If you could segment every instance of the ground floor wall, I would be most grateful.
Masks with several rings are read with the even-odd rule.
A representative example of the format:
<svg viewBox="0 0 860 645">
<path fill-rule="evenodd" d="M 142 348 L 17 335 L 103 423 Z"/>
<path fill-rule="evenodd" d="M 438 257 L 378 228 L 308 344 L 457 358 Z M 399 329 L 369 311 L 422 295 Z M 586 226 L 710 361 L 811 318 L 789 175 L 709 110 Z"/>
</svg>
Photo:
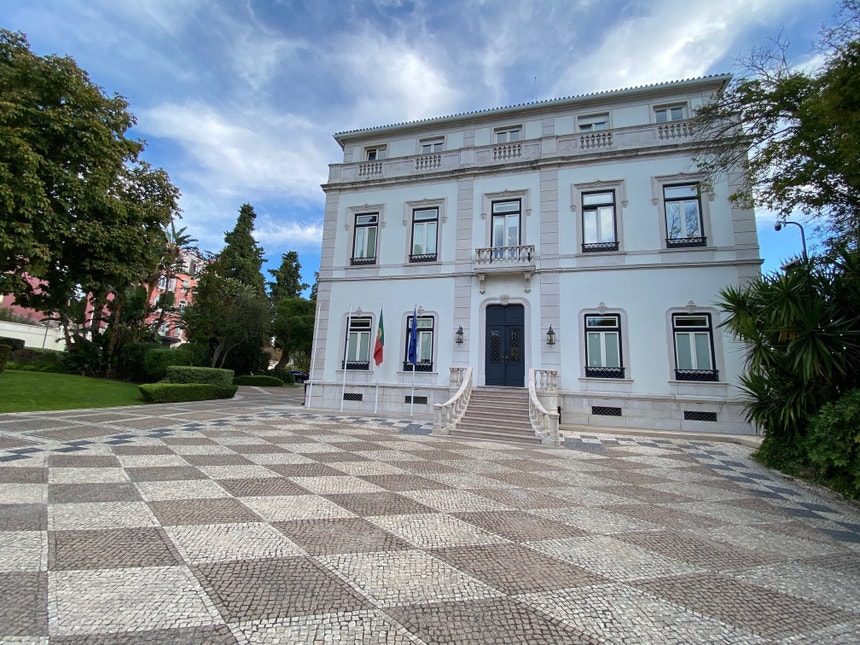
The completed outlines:
<svg viewBox="0 0 860 645">
<path fill-rule="evenodd" d="M 30 325 L 4 321 L 0 321 L 0 337 L 6 337 L 24 340 L 26 348 L 41 348 L 62 351 L 65 349 L 65 341 L 61 329 L 54 327 L 44 327 L 40 325 Z"/>
</svg>

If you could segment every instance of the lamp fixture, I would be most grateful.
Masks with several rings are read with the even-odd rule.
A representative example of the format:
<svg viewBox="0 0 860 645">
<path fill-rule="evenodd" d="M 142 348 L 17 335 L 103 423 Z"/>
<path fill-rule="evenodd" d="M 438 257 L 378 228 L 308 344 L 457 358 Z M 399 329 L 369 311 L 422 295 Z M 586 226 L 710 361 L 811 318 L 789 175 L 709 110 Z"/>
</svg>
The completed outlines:
<svg viewBox="0 0 860 645">
<path fill-rule="evenodd" d="M 460 325 L 455 333 L 455 343 L 459 345 L 463 343 L 464 341 L 464 333 L 462 325 Z"/>
<path fill-rule="evenodd" d="M 546 336 L 546 340 L 548 345 L 555 345 L 555 338 L 556 334 L 551 325 L 550 325 L 547 331 Z"/>
</svg>

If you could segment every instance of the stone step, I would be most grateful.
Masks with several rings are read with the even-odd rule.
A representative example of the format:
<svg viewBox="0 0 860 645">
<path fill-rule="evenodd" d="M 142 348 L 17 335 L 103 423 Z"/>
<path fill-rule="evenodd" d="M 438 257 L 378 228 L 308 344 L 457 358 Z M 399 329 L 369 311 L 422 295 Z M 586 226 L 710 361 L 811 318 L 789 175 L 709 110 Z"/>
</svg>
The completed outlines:
<svg viewBox="0 0 860 645">
<path fill-rule="evenodd" d="M 518 434 L 513 434 L 501 431 L 478 430 L 470 429 L 462 429 L 458 424 L 458 428 L 450 433 L 450 436 L 465 438 L 529 444 L 542 444 L 541 439 L 533 434 L 528 435 Z"/>
</svg>

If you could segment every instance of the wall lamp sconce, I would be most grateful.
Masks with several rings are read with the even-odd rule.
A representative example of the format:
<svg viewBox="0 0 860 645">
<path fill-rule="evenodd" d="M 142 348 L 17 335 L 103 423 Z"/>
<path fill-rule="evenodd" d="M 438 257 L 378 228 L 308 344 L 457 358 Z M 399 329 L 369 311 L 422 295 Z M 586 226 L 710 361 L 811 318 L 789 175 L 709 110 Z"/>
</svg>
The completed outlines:
<svg viewBox="0 0 860 645">
<path fill-rule="evenodd" d="M 546 341 L 548 345 L 554 345 L 556 341 L 556 334 L 551 325 L 550 325 L 547 331 L 546 336 Z"/>
<path fill-rule="evenodd" d="M 460 325 L 455 333 L 455 343 L 459 345 L 463 343 L 464 341 L 464 333 L 462 325 Z"/>
</svg>

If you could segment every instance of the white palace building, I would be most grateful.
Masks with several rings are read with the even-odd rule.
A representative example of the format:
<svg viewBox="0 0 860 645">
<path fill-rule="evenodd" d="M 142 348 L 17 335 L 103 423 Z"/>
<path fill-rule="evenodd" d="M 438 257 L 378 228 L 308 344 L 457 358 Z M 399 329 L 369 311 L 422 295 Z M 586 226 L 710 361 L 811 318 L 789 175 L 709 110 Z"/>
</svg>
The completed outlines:
<svg viewBox="0 0 860 645">
<path fill-rule="evenodd" d="M 528 424 L 544 443 L 556 442 L 558 425 L 752 434 L 744 418 L 738 382 L 743 363 L 742 348 L 719 326 L 724 316 L 715 304 L 720 289 L 758 277 L 761 265 L 754 213 L 730 203 L 732 175 L 705 189 L 692 159 L 691 114 L 729 83 L 730 76 L 719 75 L 338 133 L 344 161 L 330 166 L 326 205 L 308 407 L 436 418 L 436 433 L 456 433 L 483 392 L 495 392 L 498 411 L 528 398 Z M 374 348 L 380 325 L 383 329 L 383 361 L 377 365 Z M 411 326 L 416 324 L 414 366 L 409 357 Z M 491 426 L 492 411 L 479 414 Z"/>
</svg>

